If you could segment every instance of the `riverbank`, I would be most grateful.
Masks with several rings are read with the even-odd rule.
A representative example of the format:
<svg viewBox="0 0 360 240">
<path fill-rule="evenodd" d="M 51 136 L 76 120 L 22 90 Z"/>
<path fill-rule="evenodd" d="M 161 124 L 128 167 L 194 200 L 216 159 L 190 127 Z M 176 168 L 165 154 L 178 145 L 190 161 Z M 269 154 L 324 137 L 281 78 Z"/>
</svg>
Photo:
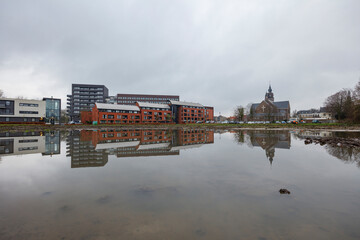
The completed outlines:
<svg viewBox="0 0 360 240">
<path fill-rule="evenodd" d="M 205 129 L 224 130 L 245 130 L 249 129 L 270 130 L 272 129 L 277 130 L 294 130 L 298 129 L 307 130 L 321 130 L 344 131 L 360 131 L 360 124 L 344 124 L 340 123 L 322 124 L 316 124 L 311 123 L 307 124 L 155 124 L 135 124 L 131 125 L 127 124 L 119 125 L 115 124 L 103 125 L 88 125 L 84 124 L 72 125 L 36 125 L 14 124 L 0 124 L 0 132 L 13 131 L 45 131 L 58 130 L 62 131 L 71 130 L 78 130 L 87 129 L 92 130 L 108 128 L 121 129 L 189 129 L 187 128 L 196 129 L 200 129 L 207 128 Z"/>
</svg>

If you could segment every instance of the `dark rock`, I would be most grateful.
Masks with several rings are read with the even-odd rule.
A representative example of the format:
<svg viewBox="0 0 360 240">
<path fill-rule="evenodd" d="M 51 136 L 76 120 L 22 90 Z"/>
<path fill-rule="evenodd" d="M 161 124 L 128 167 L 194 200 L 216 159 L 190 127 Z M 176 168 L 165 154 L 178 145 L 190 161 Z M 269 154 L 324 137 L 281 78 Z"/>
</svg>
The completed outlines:
<svg viewBox="0 0 360 240">
<path fill-rule="evenodd" d="M 290 194 L 290 191 L 286 189 L 281 189 L 279 190 L 280 194 Z"/>
</svg>

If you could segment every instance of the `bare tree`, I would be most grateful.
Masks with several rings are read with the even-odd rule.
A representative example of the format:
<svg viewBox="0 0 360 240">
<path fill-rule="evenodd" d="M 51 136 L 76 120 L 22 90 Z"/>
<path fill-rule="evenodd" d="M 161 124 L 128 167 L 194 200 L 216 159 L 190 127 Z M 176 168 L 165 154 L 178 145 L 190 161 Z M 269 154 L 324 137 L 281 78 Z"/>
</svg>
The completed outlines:
<svg viewBox="0 0 360 240">
<path fill-rule="evenodd" d="M 4 97 L 4 93 L 3 90 L 0 89 L 0 97 Z"/>
<path fill-rule="evenodd" d="M 360 80 L 359 80 L 354 89 L 353 94 L 354 99 L 359 102 L 360 100 Z"/>
<path fill-rule="evenodd" d="M 353 91 L 353 121 L 359 123 L 360 121 L 360 80 L 359 80 L 355 87 Z"/>
<path fill-rule="evenodd" d="M 332 95 L 327 98 L 324 104 L 326 108 L 330 110 L 330 111 L 336 119 L 341 120 L 343 120 L 352 116 L 353 107 L 353 103 L 351 94 L 351 90 L 344 89 Z"/>
<path fill-rule="evenodd" d="M 234 116 L 237 122 L 238 121 L 243 121 L 244 117 L 244 108 L 240 105 L 241 106 L 237 106 L 234 110 Z"/>
</svg>

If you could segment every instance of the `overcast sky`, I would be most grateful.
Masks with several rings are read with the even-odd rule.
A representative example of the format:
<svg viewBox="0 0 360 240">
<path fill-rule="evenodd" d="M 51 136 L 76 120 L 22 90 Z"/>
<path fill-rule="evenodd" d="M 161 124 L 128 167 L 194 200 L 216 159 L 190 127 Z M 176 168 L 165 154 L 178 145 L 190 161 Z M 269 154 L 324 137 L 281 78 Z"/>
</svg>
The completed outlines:
<svg viewBox="0 0 360 240">
<path fill-rule="evenodd" d="M 111 95 L 119 93 L 171 94 L 180 95 L 180 100 L 196 102 L 215 107 L 215 114 L 230 115 L 236 105 L 246 105 L 251 102 L 261 102 L 270 82 L 277 101 L 289 100 L 292 110 L 320 107 L 328 96 L 343 88 L 353 88 L 360 78 L 360 0 L 290 0 L 235 1 L 218 0 L 146 0 L 140 1 L 98 0 L 0 0 L 0 87 L 7 97 L 41 98 L 46 95 L 63 99 L 63 109 L 66 105 L 66 96 L 71 90 L 71 83 L 103 84 L 108 87 Z"/>
</svg>

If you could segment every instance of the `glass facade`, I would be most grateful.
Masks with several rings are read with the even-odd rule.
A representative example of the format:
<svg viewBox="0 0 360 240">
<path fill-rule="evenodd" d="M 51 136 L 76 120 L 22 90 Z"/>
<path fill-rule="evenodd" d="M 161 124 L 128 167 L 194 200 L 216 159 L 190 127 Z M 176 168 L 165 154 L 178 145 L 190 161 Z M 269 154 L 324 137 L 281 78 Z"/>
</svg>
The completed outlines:
<svg viewBox="0 0 360 240">
<path fill-rule="evenodd" d="M 46 115 L 45 122 L 48 123 L 54 124 L 58 124 L 60 123 L 61 109 L 61 99 L 48 98 L 44 98 L 44 99 L 46 103 Z"/>
</svg>

